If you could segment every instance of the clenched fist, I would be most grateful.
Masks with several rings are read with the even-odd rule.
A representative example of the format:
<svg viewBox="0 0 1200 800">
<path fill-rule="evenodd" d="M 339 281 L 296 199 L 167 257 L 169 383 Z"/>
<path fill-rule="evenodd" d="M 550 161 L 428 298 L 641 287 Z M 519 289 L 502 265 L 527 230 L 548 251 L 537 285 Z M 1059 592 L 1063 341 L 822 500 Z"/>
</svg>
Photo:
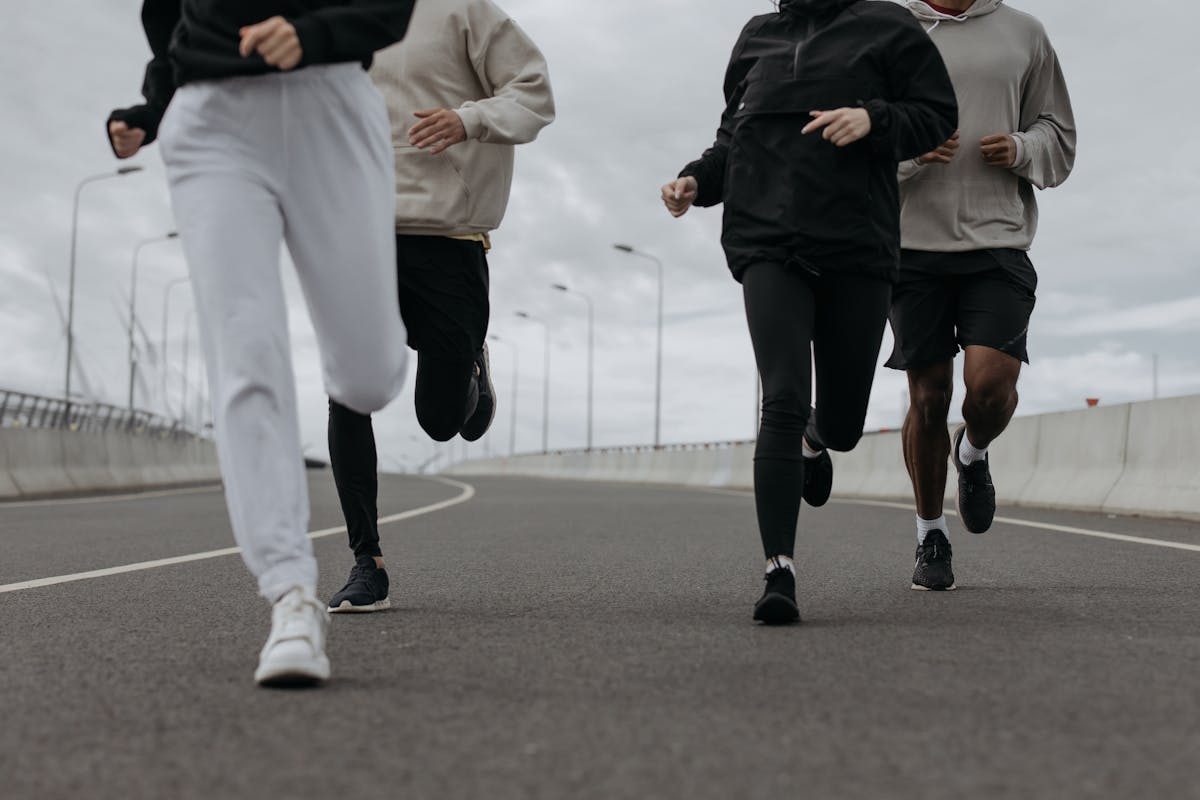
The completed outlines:
<svg viewBox="0 0 1200 800">
<path fill-rule="evenodd" d="M 415 116 L 421 120 L 409 130 L 409 143 L 420 149 L 432 147 L 430 153 L 434 155 L 438 154 L 455 144 L 466 141 L 467 133 L 461 118 L 455 111 L 448 109 L 429 109 L 415 112 Z"/>
<path fill-rule="evenodd" d="M 131 157 L 139 151 L 146 138 L 146 132 L 139 128 L 129 128 L 125 122 L 119 121 L 109 121 L 108 130 L 114 151 L 119 158 L 124 159 Z"/>
<path fill-rule="evenodd" d="M 1001 168 L 1010 168 L 1016 163 L 1017 149 L 1016 142 L 1011 134 L 995 134 L 982 138 L 981 143 L 981 156 L 988 165 Z"/>
<path fill-rule="evenodd" d="M 925 165 L 938 163 L 939 164 L 949 164 L 955 156 L 960 146 L 959 139 L 960 135 L 959 131 L 955 131 L 952 137 L 946 142 L 934 150 L 919 157 L 917 161 L 921 164 Z"/>
<path fill-rule="evenodd" d="M 288 71 L 298 66 L 303 56 L 303 51 L 294 26 L 281 16 L 275 16 L 257 24 L 244 27 L 239 30 L 240 39 L 239 52 L 244 59 L 256 51 L 268 65 L 275 67 L 282 71 Z"/>
<path fill-rule="evenodd" d="M 676 218 L 683 216 L 694 203 L 698 193 L 698 182 L 694 177 L 688 176 L 670 182 L 663 186 L 661 192 L 663 201 L 668 211 Z"/>
</svg>

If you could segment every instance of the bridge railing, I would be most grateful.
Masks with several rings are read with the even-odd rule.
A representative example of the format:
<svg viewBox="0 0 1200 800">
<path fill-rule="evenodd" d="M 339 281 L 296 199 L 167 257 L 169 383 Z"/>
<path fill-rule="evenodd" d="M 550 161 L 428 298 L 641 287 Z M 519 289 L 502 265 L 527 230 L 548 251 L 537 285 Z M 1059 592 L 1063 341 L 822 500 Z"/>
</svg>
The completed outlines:
<svg viewBox="0 0 1200 800">
<path fill-rule="evenodd" d="M 195 433 L 178 421 L 141 410 L 124 408 L 100 403 L 73 401 L 69 403 L 65 400 L 0 389 L 0 428 L 49 429 L 89 432 L 117 432 L 161 438 L 195 438 Z"/>
</svg>

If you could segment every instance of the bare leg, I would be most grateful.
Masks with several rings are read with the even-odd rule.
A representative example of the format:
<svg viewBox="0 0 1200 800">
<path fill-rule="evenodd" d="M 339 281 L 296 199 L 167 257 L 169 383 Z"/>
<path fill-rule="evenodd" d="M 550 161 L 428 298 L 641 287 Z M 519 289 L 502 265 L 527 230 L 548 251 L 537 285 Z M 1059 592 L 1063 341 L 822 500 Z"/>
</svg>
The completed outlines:
<svg viewBox="0 0 1200 800">
<path fill-rule="evenodd" d="M 972 445 L 980 449 L 986 448 L 1006 429 L 1014 414 L 1018 404 L 1017 383 L 1021 367 L 1021 360 L 989 347 L 972 345 L 966 348 L 964 371 L 966 391 L 962 412 L 967 425 L 967 438 Z"/>
<path fill-rule="evenodd" d="M 907 371 L 911 402 L 903 427 L 902 435 L 905 463 L 912 482 L 918 515 L 924 520 L 934 520 L 942 516 L 950 447 L 947 420 L 953 389 L 953 361 L 947 361 Z"/>
</svg>

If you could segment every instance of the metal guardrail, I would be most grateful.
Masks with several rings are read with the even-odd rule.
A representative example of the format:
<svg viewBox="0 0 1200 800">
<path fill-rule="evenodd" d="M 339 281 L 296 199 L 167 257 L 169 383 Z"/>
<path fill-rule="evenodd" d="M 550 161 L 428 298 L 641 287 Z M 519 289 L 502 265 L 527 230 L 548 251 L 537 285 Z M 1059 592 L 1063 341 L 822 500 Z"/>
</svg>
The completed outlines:
<svg viewBox="0 0 1200 800">
<path fill-rule="evenodd" d="M 0 428 L 47 429 L 88 432 L 117 432 L 161 438 L 196 438 L 196 434 L 181 423 L 149 412 L 124 408 L 98 403 L 74 402 L 0 389 Z"/>
</svg>

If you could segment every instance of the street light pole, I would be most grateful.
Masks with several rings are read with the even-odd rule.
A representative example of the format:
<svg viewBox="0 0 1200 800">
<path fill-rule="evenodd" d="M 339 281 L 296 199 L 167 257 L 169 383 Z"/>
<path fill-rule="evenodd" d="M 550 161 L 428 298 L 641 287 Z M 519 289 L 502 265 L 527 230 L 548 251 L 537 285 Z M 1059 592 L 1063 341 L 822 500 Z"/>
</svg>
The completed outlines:
<svg viewBox="0 0 1200 800">
<path fill-rule="evenodd" d="M 517 311 L 515 316 L 542 325 L 544 329 L 544 378 L 543 401 L 543 420 L 542 453 L 548 453 L 548 422 L 550 383 L 550 327 L 546 321 L 522 311 Z"/>
<path fill-rule="evenodd" d="M 504 344 L 510 348 L 513 356 L 512 388 L 509 452 L 510 457 L 515 455 L 517 416 L 517 407 L 519 376 L 519 352 L 515 343 L 493 334 L 488 339 Z"/>
<path fill-rule="evenodd" d="M 650 254 L 639 250 L 627 244 L 615 244 L 614 248 L 622 252 L 644 258 L 654 262 L 657 268 L 658 285 L 657 318 L 656 394 L 655 405 L 654 445 L 656 449 L 661 446 L 661 411 L 662 365 L 663 318 L 664 298 L 664 269 L 661 260 Z"/>
<path fill-rule="evenodd" d="M 586 302 L 588 310 L 588 389 L 587 412 L 587 451 L 590 452 L 593 448 L 594 414 L 594 305 L 591 297 L 581 292 L 574 290 L 562 284 L 553 284 L 552 288 L 562 292 L 582 298 Z"/>
<path fill-rule="evenodd" d="M 186 428 L 188 409 L 187 405 L 188 385 L 189 353 L 190 336 L 195 313 L 194 307 L 189 312 L 185 322 L 185 331 L 183 347 L 183 361 L 181 373 L 182 396 L 180 406 L 180 420 Z"/>
<path fill-rule="evenodd" d="M 124 176 L 142 171 L 141 166 L 126 166 L 111 172 L 90 176 L 79 182 L 75 190 L 73 207 L 68 295 L 67 348 L 64 390 L 68 426 L 70 421 L 71 391 L 71 378 L 73 355 L 74 306 L 76 278 L 76 262 L 80 198 L 82 190 L 88 184 L 103 180 Z"/>
<path fill-rule="evenodd" d="M 169 417 L 170 411 L 167 395 L 167 347 L 170 293 L 173 288 L 188 283 L 190 279 L 186 277 L 182 277 L 169 282 L 164 289 L 161 340 L 162 365 L 161 372 L 163 410 Z"/>
<path fill-rule="evenodd" d="M 131 413 L 134 409 L 134 392 L 137 363 L 135 352 L 136 309 L 136 298 L 139 255 L 143 248 L 151 244 L 164 242 L 177 238 L 177 232 L 173 231 L 164 236 L 145 239 L 138 243 L 134 250 L 132 263 L 131 274 L 129 317 L 129 335 L 128 352 L 130 376 L 129 381 L 128 407 Z"/>
</svg>

